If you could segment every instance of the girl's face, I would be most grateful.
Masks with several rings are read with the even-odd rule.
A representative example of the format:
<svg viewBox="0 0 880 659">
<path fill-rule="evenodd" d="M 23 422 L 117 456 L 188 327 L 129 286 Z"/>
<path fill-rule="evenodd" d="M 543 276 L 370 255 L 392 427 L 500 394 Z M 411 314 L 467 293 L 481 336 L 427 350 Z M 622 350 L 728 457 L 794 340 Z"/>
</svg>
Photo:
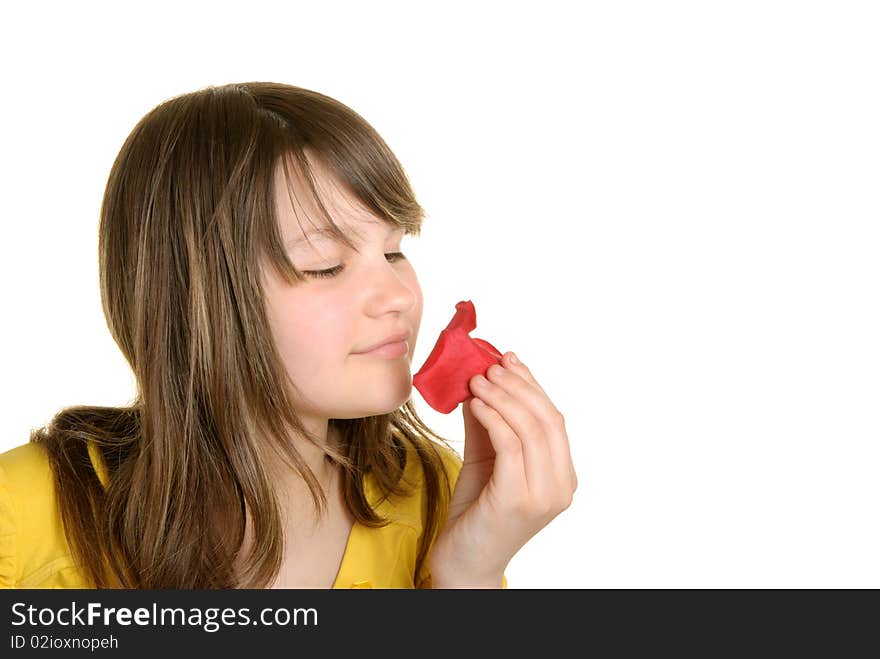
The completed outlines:
<svg viewBox="0 0 880 659">
<path fill-rule="evenodd" d="M 263 274 L 268 316 L 275 341 L 289 375 L 300 391 L 294 400 L 299 415 L 322 420 L 356 418 L 388 413 L 400 407 L 410 396 L 412 387 L 411 362 L 422 315 L 422 294 L 412 263 L 399 255 L 404 232 L 371 214 L 337 184 L 315 159 L 311 159 L 320 196 L 334 220 L 358 244 L 360 254 L 334 242 L 331 237 L 311 233 L 326 225 L 304 179 L 295 178 L 296 196 L 291 200 L 282 169 L 275 171 L 276 208 L 283 240 L 293 264 L 308 280 L 288 286 L 270 267 L 263 266 Z M 398 333 L 408 333 L 406 350 L 399 357 L 358 353 Z M 304 230 L 310 233 L 311 243 L 305 240 Z M 328 271 L 325 276 L 305 272 Z"/>
</svg>

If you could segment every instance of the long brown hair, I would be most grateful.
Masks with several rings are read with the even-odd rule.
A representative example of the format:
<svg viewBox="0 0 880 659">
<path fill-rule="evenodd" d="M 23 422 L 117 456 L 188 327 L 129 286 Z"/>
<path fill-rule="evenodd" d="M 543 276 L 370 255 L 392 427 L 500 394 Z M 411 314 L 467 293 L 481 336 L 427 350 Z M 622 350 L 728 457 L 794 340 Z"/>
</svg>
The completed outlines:
<svg viewBox="0 0 880 659">
<path fill-rule="evenodd" d="M 63 409 L 29 438 L 47 448 L 65 532 L 73 557 L 96 587 L 167 589 L 265 587 L 276 578 L 284 555 L 280 508 L 260 458 L 264 441 L 301 473 L 321 514 L 327 509 L 322 486 L 289 440 L 290 431 L 315 441 L 293 409 L 286 384 L 296 390 L 273 343 L 260 282 L 260 261 L 263 257 L 292 285 L 304 279 L 287 257 L 275 215 L 273 173 L 280 163 L 295 162 L 306 176 L 315 199 L 340 242 L 355 247 L 330 216 L 318 194 L 306 152 L 317 155 L 366 207 L 388 222 L 418 236 L 424 215 L 400 163 L 379 135 L 360 115 L 336 100 L 310 90 L 277 83 L 253 82 L 206 88 L 166 100 L 144 116 L 129 134 L 112 166 L 101 207 L 98 250 L 102 304 L 109 329 L 135 375 L 137 394 L 127 407 L 76 406 Z M 433 541 L 447 515 L 450 486 L 435 440 L 449 445 L 420 420 L 410 399 L 398 410 L 375 417 L 329 420 L 341 437 L 338 447 L 328 443 L 325 454 L 342 468 L 344 499 L 359 524 L 375 528 L 388 524 L 366 501 L 362 476 L 369 472 L 385 496 L 409 496 L 413 484 L 402 478 L 407 456 L 413 448 L 421 463 L 428 506 L 414 573 L 419 576 Z M 106 487 L 90 464 L 89 446 L 106 465 Z M 251 514 L 254 542 L 242 556 L 247 511 Z M 248 567 L 242 575 L 234 568 L 239 563 Z"/>
</svg>

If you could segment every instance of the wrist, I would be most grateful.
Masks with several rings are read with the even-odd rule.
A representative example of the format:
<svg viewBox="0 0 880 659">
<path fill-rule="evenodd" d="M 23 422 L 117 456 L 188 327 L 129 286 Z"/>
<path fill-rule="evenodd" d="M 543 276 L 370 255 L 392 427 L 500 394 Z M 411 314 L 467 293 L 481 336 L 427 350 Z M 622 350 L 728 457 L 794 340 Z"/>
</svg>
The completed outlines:
<svg viewBox="0 0 880 659">
<path fill-rule="evenodd" d="M 501 576 L 487 579 L 476 579 L 460 578 L 450 579 L 436 578 L 432 576 L 432 589 L 503 589 L 503 580 Z"/>
<path fill-rule="evenodd" d="M 503 589 L 504 568 L 480 569 L 453 564 L 447 561 L 438 560 L 430 562 L 430 570 L 433 589 Z"/>
</svg>

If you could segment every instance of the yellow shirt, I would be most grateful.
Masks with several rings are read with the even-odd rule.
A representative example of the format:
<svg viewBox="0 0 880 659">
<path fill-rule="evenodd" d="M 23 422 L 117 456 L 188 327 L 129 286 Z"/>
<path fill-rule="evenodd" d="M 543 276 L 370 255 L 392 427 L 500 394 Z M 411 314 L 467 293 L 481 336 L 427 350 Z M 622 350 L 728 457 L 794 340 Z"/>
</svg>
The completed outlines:
<svg viewBox="0 0 880 659">
<path fill-rule="evenodd" d="M 55 501 L 54 480 L 45 450 L 40 444 L 28 443 L 0 454 L 0 588 L 92 588 L 93 584 L 73 561 L 63 529 L 60 512 Z M 404 501 L 375 503 L 379 498 L 377 488 L 369 474 L 365 478 L 365 494 L 380 515 L 391 518 L 393 522 L 382 528 L 369 528 L 354 522 L 333 588 L 415 588 L 414 568 L 423 522 L 422 512 L 424 491 L 420 488 L 415 495 Z M 461 468 L 461 458 L 447 447 L 438 445 L 453 487 Z M 89 444 L 89 454 L 101 482 L 106 485 L 106 470 L 95 445 Z M 421 468 L 412 448 L 405 474 L 409 480 L 421 476 Z M 418 587 L 430 587 L 430 575 L 426 572 L 418 581 Z M 504 575 L 502 588 L 507 588 L 507 581 Z"/>
</svg>

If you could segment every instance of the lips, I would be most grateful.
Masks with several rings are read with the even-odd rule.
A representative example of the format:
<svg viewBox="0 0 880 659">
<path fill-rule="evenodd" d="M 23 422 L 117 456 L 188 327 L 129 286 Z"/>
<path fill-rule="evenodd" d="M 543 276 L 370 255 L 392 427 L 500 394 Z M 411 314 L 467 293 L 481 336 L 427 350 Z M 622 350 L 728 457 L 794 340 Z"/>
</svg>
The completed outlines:
<svg viewBox="0 0 880 659">
<path fill-rule="evenodd" d="M 456 312 L 448 325 L 441 333 L 430 355 L 413 378 L 413 385 L 432 408 L 444 414 L 451 412 L 462 402 L 472 397 L 468 383 L 475 374 L 485 374 L 490 366 L 501 361 L 503 354 L 487 341 L 468 336 L 476 327 L 476 315 L 473 303 L 469 300 L 456 303 Z"/>
<path fill-rule="evenodd" d="M 390 336 L 371 346 L 355 354 L 360 354 L 372 351 L 390 343 L 395 343 L 403 341 L 409 338 L 410 334 L 407 332 L 402 332 Z"/>
</svg>

